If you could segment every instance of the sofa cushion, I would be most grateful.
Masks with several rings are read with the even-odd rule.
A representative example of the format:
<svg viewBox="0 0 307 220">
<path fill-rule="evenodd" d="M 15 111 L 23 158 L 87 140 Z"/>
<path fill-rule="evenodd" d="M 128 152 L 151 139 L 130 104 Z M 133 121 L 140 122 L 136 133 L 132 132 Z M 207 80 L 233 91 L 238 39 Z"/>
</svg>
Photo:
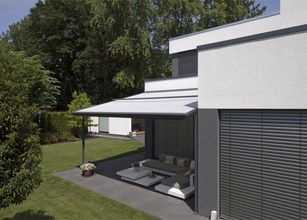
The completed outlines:
<svg viewBox="0 0 307 220">
<path fill-rule="evenodd" d="M 193 160 L 191 160 L 189 168 L 191 169 L 195 169 L 195 161 Z"/>
<path fill-rule="evenodd" d="M 181 189 L 189 186 L 190 185 L 189 178 L 190 177 L 187 177 L 182 174 L 178 174 L 178 175 L 173 176 L 162 180 L 161 183 L 161 184 L 176 188 Z"/>
<path fill-rule="evenodd" d="M 158 160 L 151 160 L 144 162 L 143 165 L 145 167 L 153 168 L 159 170 L 165 171 L 176 174 L 184 172 L 185 172 L 189 169 L 187 167 L 183 167 L 170 164 L 163 163 Z"/>
<path fill-rule="evenodd" d="M 177 157 L 175 160 L 175 165 L 181 166 L 185 166 L 185 167 L 189 168 L 190 166 L 191 159 L 182 157 Z M 184 161 L 184 164 L 181 163 Z"/>
<path fill-rule="evenodd" d="M 159 157 L 159 161 L 161 162 L 165 162 L 166 156 L 165 154 L 160 154 Z"/>
<path fill-rule="evenodd" d="M 186 167 L 187 160 L 184 158 L 178 158 L 180 157 L 176 158 L 176 165 L 179 166 Z"/>
<path fill-rule="evenodd" d="M 166 155 L 166 157 L 164 163 L 174 165 L 175 157 L 175 156 Z"/>
</svg>

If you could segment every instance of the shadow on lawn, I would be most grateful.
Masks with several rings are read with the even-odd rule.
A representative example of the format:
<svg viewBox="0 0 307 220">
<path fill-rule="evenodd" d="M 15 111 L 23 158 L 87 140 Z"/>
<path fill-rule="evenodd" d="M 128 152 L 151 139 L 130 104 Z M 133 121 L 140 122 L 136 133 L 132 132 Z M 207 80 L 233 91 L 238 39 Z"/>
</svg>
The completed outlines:
<svg viewBox="0 0 307 220">
<path fill-rule="evenodd" d="M 11 218 L 5 218 L 2 220 L 53 220 L 56 218 L 50 215 L 46 214 L 46 212 L 41 210 L 26 210 L 28 211 L 19 212 L 15 214 L 16 215 Z"/>
</svg>

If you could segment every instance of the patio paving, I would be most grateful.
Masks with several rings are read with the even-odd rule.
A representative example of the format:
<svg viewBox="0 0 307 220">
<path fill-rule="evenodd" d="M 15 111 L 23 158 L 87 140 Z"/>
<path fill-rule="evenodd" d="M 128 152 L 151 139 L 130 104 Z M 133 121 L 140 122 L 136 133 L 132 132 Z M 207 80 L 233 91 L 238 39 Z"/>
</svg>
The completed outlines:
<svg viewBox="0 0 307 220">
<path fill-rule="evenodd" d="M 116 175 L 116 171 L 124 169 L 130 166 L 131 163 L 140 160 L 144 159 L 144 153 L 136 153 L 138 154 L 128 155 L 110 160 L 102 161 L 97 164 L 97 168 L 93 176 L 86 178 L 81 175 L 81 171 L 78 167 L 71 170 L 56 173 L 55 175 L 83 187 L 93 191 L 99 194 L 138 209 L 163 219 L 189 220 L 208 219 L 204 217 L 193 213 L 194 201 L 194 197 L 187 200 L 182 200 L 156 192 L 152 187 L 144 187 L 121 180 L 119 176 Z"/>
</svg>

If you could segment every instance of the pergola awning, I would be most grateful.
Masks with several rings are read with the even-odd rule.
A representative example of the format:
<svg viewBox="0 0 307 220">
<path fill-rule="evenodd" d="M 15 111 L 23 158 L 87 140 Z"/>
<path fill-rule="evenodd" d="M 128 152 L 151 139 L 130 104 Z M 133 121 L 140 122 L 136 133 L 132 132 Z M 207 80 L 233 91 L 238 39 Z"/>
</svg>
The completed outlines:
<svg viewBox="0 0 307 220">
<path fill-rule="evenodd" d="M 197 89 L 188 89 L 186 90 L 160 91 L 156 91 L 146 92 L 136 95 L 121 99 L 116 100 L 106 103 L 80 110 L 74 112 L 73 115 L 92 116 L 101 116 L 118 117 L 151 118 L 159 118 L 180 119 L 184 118 L 193 113 L 197 110 Z"/>
</svg>

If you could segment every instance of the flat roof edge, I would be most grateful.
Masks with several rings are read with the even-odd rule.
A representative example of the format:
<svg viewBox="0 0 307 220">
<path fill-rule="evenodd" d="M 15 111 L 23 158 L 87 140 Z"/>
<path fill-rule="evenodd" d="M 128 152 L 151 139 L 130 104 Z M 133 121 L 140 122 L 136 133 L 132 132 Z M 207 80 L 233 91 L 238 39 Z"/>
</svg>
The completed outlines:
<svg viewBox="0 0 307 220">
<path fill-rule="evenodd" d="M 219 47 L 228 46 L 241 43 L 258 40 L 274 37 L 279 36 L 295 33 L 307 31 L 307 24 L 303 24 L 305 25 L 302 25 L 286 28 L 281 29 L 262 33 L 257 34 L 228 40 L 212 43 L 197 46 L 197 50 L 199 51 L 201 50 L 205 50 Z"/>
<path fill-rule="evenodd" d="M 172 77 L 161 78 L 151 79 L 145 79 L 144 82 L 153 82 L 157 81 L 172 80 L 178 79 L 191 78 L 195 78 L 199 77 L 195 74 L 191 75 L 187 75 Z"/>
<path fill-rule="evenodd" d="M 245 19 L 235 22 L 223 25 L 211 28 L 200 31 L 195 32 L 188 34 L 183 35 L 172 38 L 169 39 L 169 42 L 192 36 L 201 34 L 217 30 L 233 26 L 239 25 L 243 23 L 251 22 L 257 20 L 263 19 L 274 16 L 280 15 L 280 12 L 276 12 L 271 14 L 260 16 L 248 19 Z"/>
</svg>

